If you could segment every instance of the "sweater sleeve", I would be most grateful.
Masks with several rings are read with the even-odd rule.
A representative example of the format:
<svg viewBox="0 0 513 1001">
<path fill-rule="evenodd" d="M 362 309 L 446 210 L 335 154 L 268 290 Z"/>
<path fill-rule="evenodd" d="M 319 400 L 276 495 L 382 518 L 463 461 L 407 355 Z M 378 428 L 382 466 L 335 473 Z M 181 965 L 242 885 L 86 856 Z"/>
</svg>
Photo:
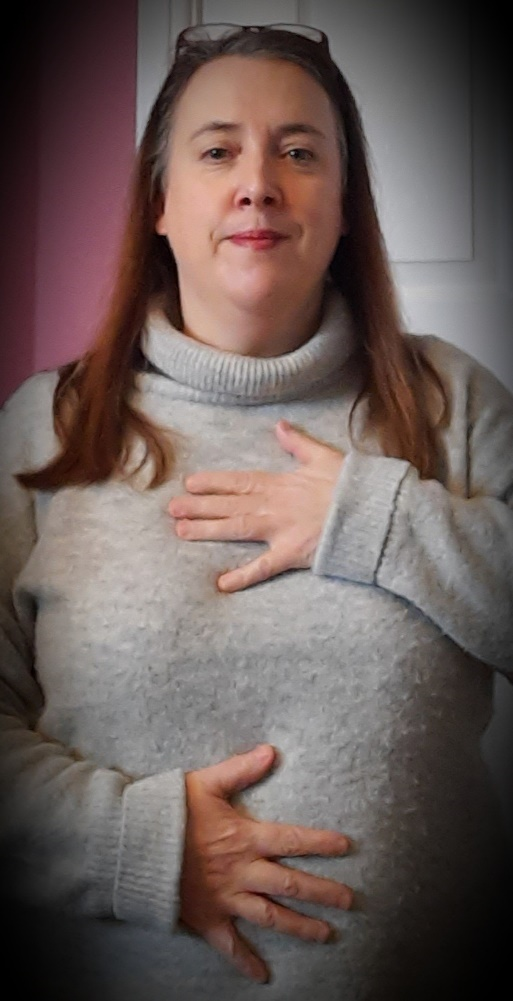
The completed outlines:
<svg viewBox="0 0 513 1001">
<path fill-rule="evenodd" d="M 505 387 L 488 371 L 455 349 L 447 349 L 446 363 L 452 369 L 453 383 L 450 395 L 451 418 L 446 437 L 447 474 L 444 485 L 436 480 L 422 480 L 414 467 L 406 461 L 352 451 L 346 457 L 314 561 L 313 572 L 381 588 L 413 605 L 466 652 L 511 678 L 513 674 L 513 399 Z"/>
<path fill-rule="evenodd" d="M 184 778 L 180 770 L 154 775 L 133 777 L 113 768 L 100 767 L 92 760 L 86 760 L 74 749 L 47 738 L 37 727 L 45 699 L 37 679 L 34 650 L 37 633 L 37 609 L 18 608 L 13 598 L 14 585 L 31 552 L 38 542 L 32 493 L 19 485 L 13 473 L 45 464 L 55 447 L 51 417 L 51 403 L 55 379 L 53 372 L 31 377 L 6 403 L 0 415 L 0 545 L 2 550 L 0 576 L 0 840 L 4 888 L 26 903 L 61 908 L 83 915 L 109 917 L 172 929 L 177 922 L 185 814 Z"/>
</svg>

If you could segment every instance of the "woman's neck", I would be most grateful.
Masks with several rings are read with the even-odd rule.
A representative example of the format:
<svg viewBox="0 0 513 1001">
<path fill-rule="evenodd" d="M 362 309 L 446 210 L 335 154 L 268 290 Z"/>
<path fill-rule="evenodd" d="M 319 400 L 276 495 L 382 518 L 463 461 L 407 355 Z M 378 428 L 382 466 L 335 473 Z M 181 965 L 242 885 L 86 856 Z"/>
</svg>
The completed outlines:
<svg viewBox="0 0 513 1001">
<path fill-rule="evenodd" d="M 207 309 L 201 301 L 188 299 L 182 302 L 183 332 L 191 338 L 218 350 L 250 357 L 277 357 L 295 350 L 308 341 L 318 329 L 322 316 L 324 290 L 323 286 L 305 302 L 299 294 L 292 294 L 284 301 L 271 300 L 252 309 L 243 308 L 234 303 L 210 303 Z"/>
<path fill-rule="evenodd" d="M 141 339 L 141 351 L 146 362 L 139 376 L 139 389 L 167 393 L 174 399 L 184 399 L 207 403 L 239 406 L 282 402 L 307 398 L 336 385 L 340 391 L 343 368 L 354 353 L 355 337 L 351 315 L 340 292 L 330 285 L 326 290 L 321 321 L 315 333 L 296 349 L 276 356 L 253 357 L 236 352 L 219 350 L 186 335 L 170 320 L 169 310 L 157 305 L 148 315 Z M 355 391 L 355 372 L 347 370 L 347 388 L 352 396 Z"/>
</svg>

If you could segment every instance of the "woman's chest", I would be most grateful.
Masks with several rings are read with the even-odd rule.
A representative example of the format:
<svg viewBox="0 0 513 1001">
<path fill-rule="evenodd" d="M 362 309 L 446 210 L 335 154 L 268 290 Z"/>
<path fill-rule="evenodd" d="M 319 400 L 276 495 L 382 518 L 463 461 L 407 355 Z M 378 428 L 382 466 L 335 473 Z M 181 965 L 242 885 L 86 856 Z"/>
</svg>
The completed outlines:
<svg viewBox="0 0 513 1001">
<path fill-rule="evenodd" d="M 18 585 L 32 596 L 36 606 L 36 670 L 45 695 L 44 731 L 103 762 L 132 770 L 181 766 L 198 767 L 266 739 L 308 756 L 314 747 L 318 766 L 338 758 L 348 772 L 362 771 L 392 744 L 411 732 L 431 734 L 437 727 L 442 733 L 457 701 L 462 717 L 482 727 L 485 677 L 471 680 L 464 656 L 419 613 L 383 590 L 334 578 L 322 578 L 307 570 L 291 571 L 244 591 L 222 595 L 215 586 L 218 574 L 254 557 L 264 544 L 186 542 L 175 535 L 167 509 L 166 492 L 141 494 L 113 491 L 60 492 L 47 509 L 40 538 Z"/>
</svg>

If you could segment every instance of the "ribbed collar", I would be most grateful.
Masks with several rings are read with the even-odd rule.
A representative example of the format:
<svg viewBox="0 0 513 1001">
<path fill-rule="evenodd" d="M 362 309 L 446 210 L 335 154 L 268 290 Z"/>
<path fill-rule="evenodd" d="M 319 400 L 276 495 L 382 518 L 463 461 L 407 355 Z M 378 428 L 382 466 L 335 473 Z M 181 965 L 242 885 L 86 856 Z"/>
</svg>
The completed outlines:
<svg viewBox="0 0 513 1001">
<path fill-rule="evenodd" d="M 341 368 L 352 353 L 355 341 L 349 312 L 342 296 L 337 290 L 330 289 L 327 295 L 322 322 L 317 332 L 301 347 L 287 354 L 270 358 L 256 358 L 221 351 L 196 341 L 172 327 L 164 314 L 156 311 L 149 315 L 141 340 L 141 350 L 153 372 L 142 372 L 137 379 L 141 391 L 157 389 L 176 398 L 231 405 L 251 405 L 303 398 L 340 379 Z"/>
</svg>

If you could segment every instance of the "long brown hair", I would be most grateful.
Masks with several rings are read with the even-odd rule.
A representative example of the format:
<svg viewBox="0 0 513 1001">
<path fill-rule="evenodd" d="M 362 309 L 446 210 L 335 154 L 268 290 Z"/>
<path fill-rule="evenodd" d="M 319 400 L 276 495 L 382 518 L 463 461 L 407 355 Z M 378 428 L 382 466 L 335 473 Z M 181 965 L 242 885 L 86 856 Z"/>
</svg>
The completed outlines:
<svg viewBox="0 0 513 1001">
<path fill-rule="evenodd" d="M 153 460 L 151 486 L 161 485 L 172 469 L 174 455 L 172 439 L 138 410 L 133 401 L 136 374 L 140 357 L 140 337 L 150 305 L 157 300 L 173 324 L 181 326 L 177 270 L 167 239 L 154 231 L 158 208 L 163 192 L 173 114 L 177 100 L 194 72 L 208 61 L 228 54 L 289 60 L 301 66 L 323 86 L 334 108 L 339 128 L 342 161 L 345 173 L 344 214 L 349 230 L 340 241 L 330 267 L 331 281 L 343 292 L 354 320 L 364 380 L 357 402 L 366 399 L 369 424 L 386 454 L 409 460 L 425 478 L 437 475 L 437 437 L 431 402 L 434 390 L 446 398 L 438 375 L 413 342 L 404 336 L 393 282 L 372 192 L 366 145 L 360 115 L 348 84 L 325 46 L 293 32 L 267 28 L 254 31 L 242 28 L 218 39 L 182 45 L 153 105 L 136 158 L 126 223 L 110 305 L 91 349 L 80 359 L 61 368 L 54 396 L 54 425 L 61 444 L 59 454 L 42 469 L 18 475 L 23 486 L 40 489 L 102 482 L 123 472 L 135 441 L 142 440 L 146 447 L 142 462 Z"/>
</svg>

